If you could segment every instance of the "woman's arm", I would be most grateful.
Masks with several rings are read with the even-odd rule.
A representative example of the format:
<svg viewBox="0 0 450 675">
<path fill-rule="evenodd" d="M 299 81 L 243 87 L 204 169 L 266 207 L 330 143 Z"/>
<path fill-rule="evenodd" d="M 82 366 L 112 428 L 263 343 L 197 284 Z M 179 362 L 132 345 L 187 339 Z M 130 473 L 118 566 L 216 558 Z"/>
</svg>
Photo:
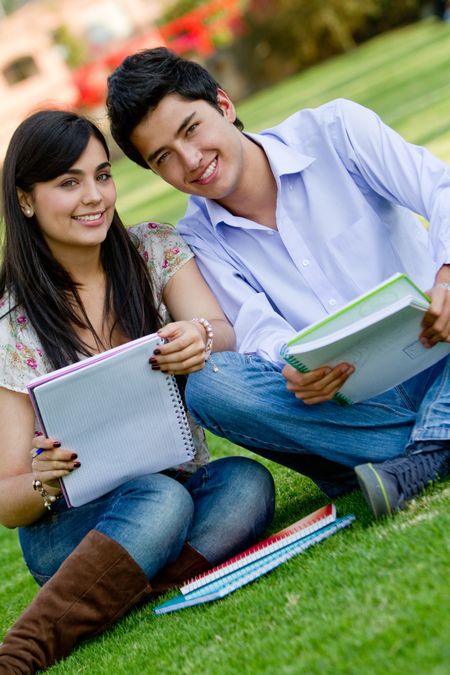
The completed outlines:
<svg viewBox="0 0 450 675">
<path fill-rule="evenodd" d="M 38 438 L 33 440 L 35 417 L 31 402 L 26 394 L 19 393 L 0 387 L 0 459 L 0 523 L 9 528 L 30 525 L 46 513 L 43 499 L 39 493 L 34 490 L 32 484 L 34 479 L 39 479 L 49 494 L 59 495 L 60 490 L 56 481 L 59 477 L 66 475 L 74 468 L 71 451 L 53 448 L 53 439 Z M 45 447 L 46 451 L 32 464 L 32 451 L 39 445 Z"/>
<path fill-rule="evenodd" d="M 161 336 L 169 340 L 168 344 L 161 346 L 160 350 L 161 354 L 155 356 L 153 365 L 177 374 L 192 372 L 203 367 L 205 360 L 205 347 L 207 340 L 206 329 L 200 324 L 190 322 L 193 317 L 202 317 L 208 320 L 211 325 L 214 334 L 213 345 L 213 351 L 235 350 L 235 337 L 233 329 L 226 319 L 217 301 L 199 271 L 195 260 L 191 259 L 169 279 L 163 291 L 163 300 L 175 322 L 169 324 L 159 331 Z"/>
</svg>

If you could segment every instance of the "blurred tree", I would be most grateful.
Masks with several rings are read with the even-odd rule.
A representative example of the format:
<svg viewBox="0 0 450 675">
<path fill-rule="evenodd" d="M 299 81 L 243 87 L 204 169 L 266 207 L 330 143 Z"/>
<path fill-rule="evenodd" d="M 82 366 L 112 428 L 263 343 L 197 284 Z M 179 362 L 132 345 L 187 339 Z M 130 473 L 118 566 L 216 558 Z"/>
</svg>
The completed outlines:
<svg viewBox="0 0 450 675">
<path fill-rule="evenodd" d="M 88 58 L 88 52 L 87 45 L 78 37 L 74 36 L 66 25 L 60 25 L 53 33 L 54 42 L 57 44 L 60 49 L 67 64 L 73 68 L 75 68 L 85 63 Z"/>
<path fill-rule="evenodd" d="M 13 12 L 32 0 L 0 0 L 0 18 L 9 14 Z"/>
<path fill-rule="evenodd" d="M 324 0 L 320 3 L 315 0 L 249 0 L 243 17 L 250 30 L 233 46 L 232 55 L 245 71 L 253 90 L 266 86 L 306 67 L 341 52 L 346 51 L 375 34 L 417 19 L 426 0 L 404 0 L 400 3 L 389 0 Z"/>
<path fill-rule="evenodd" d="M 170 4 L 161 17 L 158 22 L 159 24 L 168 22 L 175 19 L 180 17 L 194 9 L 195 9 L 203 5 L 207 4 L 208 0 L 176 0 L 175 2 Z"/>
</svg>

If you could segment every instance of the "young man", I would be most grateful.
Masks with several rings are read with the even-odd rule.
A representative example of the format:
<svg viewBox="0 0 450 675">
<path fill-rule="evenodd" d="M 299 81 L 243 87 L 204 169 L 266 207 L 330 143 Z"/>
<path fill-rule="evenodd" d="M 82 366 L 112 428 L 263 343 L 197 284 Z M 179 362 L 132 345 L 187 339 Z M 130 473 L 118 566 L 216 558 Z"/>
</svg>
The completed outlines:
<svg viewBox="0 0 450 675">
<path fill-rule="evenodd" d="M 391 514 L 432 480 L 447 475 L 450 463 L 450 371 L 449 358 L 375 399 L 344 408 L 329 401 L 354 370 L 351 364 L 323 367 L 304 375 L 280 362 L 279 348 L 301 328 L 322 318 L 396 272 L 405 272 L 423 289 L 428 289 L 432 300 L 420 337 L 426 348 L 450 339 L 450 169 L 424 149 L 407 143 L 372 112 L 350 101 L 337 100 L 313 110 L 302 110 L 275 127 L 258 134 L 243 133 L 232 101 L 205 69 L 161 47 L 129 56 L 109 79 L 108 107 L 113 137 L 129 158 L 160 175 L 169 184 L 190 195 L 188 209 L 178 228 L 194 250 L 202 270 L 236 331 L 239 353 L 214 355 L 215 364 L 190 377 L 186 399 L 195 418 L 197 400 L 209 399 L 209 416 L 197 420 L 211 431 L 311 476 L 331 496 L 353 485 L 344 467 L 355 468 L 360 485 L 375 516 Z M 431 221 L 428 234 L 411 211 L 422 215 Z"/>
</svg>

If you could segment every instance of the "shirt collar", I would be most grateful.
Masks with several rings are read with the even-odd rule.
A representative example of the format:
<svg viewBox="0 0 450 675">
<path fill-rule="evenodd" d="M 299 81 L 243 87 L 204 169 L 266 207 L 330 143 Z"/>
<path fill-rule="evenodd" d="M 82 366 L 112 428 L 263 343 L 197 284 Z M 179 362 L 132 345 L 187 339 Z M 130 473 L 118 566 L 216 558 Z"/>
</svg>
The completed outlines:
<svg viewBox="0 0 450 675">
<path fill-rule="evenodd" d="M 260 145 L 266 154 L 278 187 L 280 189 L 280 177 L 284 175 L 299 173 L 311 164 L 315 158 L 301 153 L 300 152 L 273 135 L 243 132 L 249 138 Z M 238 224 L 239 218 L 231 214 L 223 207 L 213 200 L 206 198 L 200 198 L 206 208 L 210 221 L 214 227 L 223 222 Z M 195 203 L 198 197 L 191 197 Z"/>
</svg>

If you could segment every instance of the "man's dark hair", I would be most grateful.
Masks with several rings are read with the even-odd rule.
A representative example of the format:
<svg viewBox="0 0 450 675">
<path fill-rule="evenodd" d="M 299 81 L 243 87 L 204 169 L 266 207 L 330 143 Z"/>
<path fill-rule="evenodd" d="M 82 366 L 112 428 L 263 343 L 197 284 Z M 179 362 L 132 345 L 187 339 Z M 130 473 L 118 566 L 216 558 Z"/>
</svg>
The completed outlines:
<svg viewBox="0 0 450 675">
<path fill-rule="evenodd" d="M 141 51 L 127 57 L 122 63 L 108 78 L 108 89 L 107 106 L 112 136 L 123 151 L 129 158 L 144 168 L 149 168 L 147 163 L 130 140 L 130 136 L 146 115 L 154 110 L 165 96 L 175 93 L 188 100 L 205 100 L 222 114 L 217 102 L 218 90 L 220 86 L 207 70 L 197 63 L 180 57 L 167 48 L 160 47 Z M 237 118 L 234 123 L 238 129 L 243 130 L 242 122 Z"/>
</svg>

